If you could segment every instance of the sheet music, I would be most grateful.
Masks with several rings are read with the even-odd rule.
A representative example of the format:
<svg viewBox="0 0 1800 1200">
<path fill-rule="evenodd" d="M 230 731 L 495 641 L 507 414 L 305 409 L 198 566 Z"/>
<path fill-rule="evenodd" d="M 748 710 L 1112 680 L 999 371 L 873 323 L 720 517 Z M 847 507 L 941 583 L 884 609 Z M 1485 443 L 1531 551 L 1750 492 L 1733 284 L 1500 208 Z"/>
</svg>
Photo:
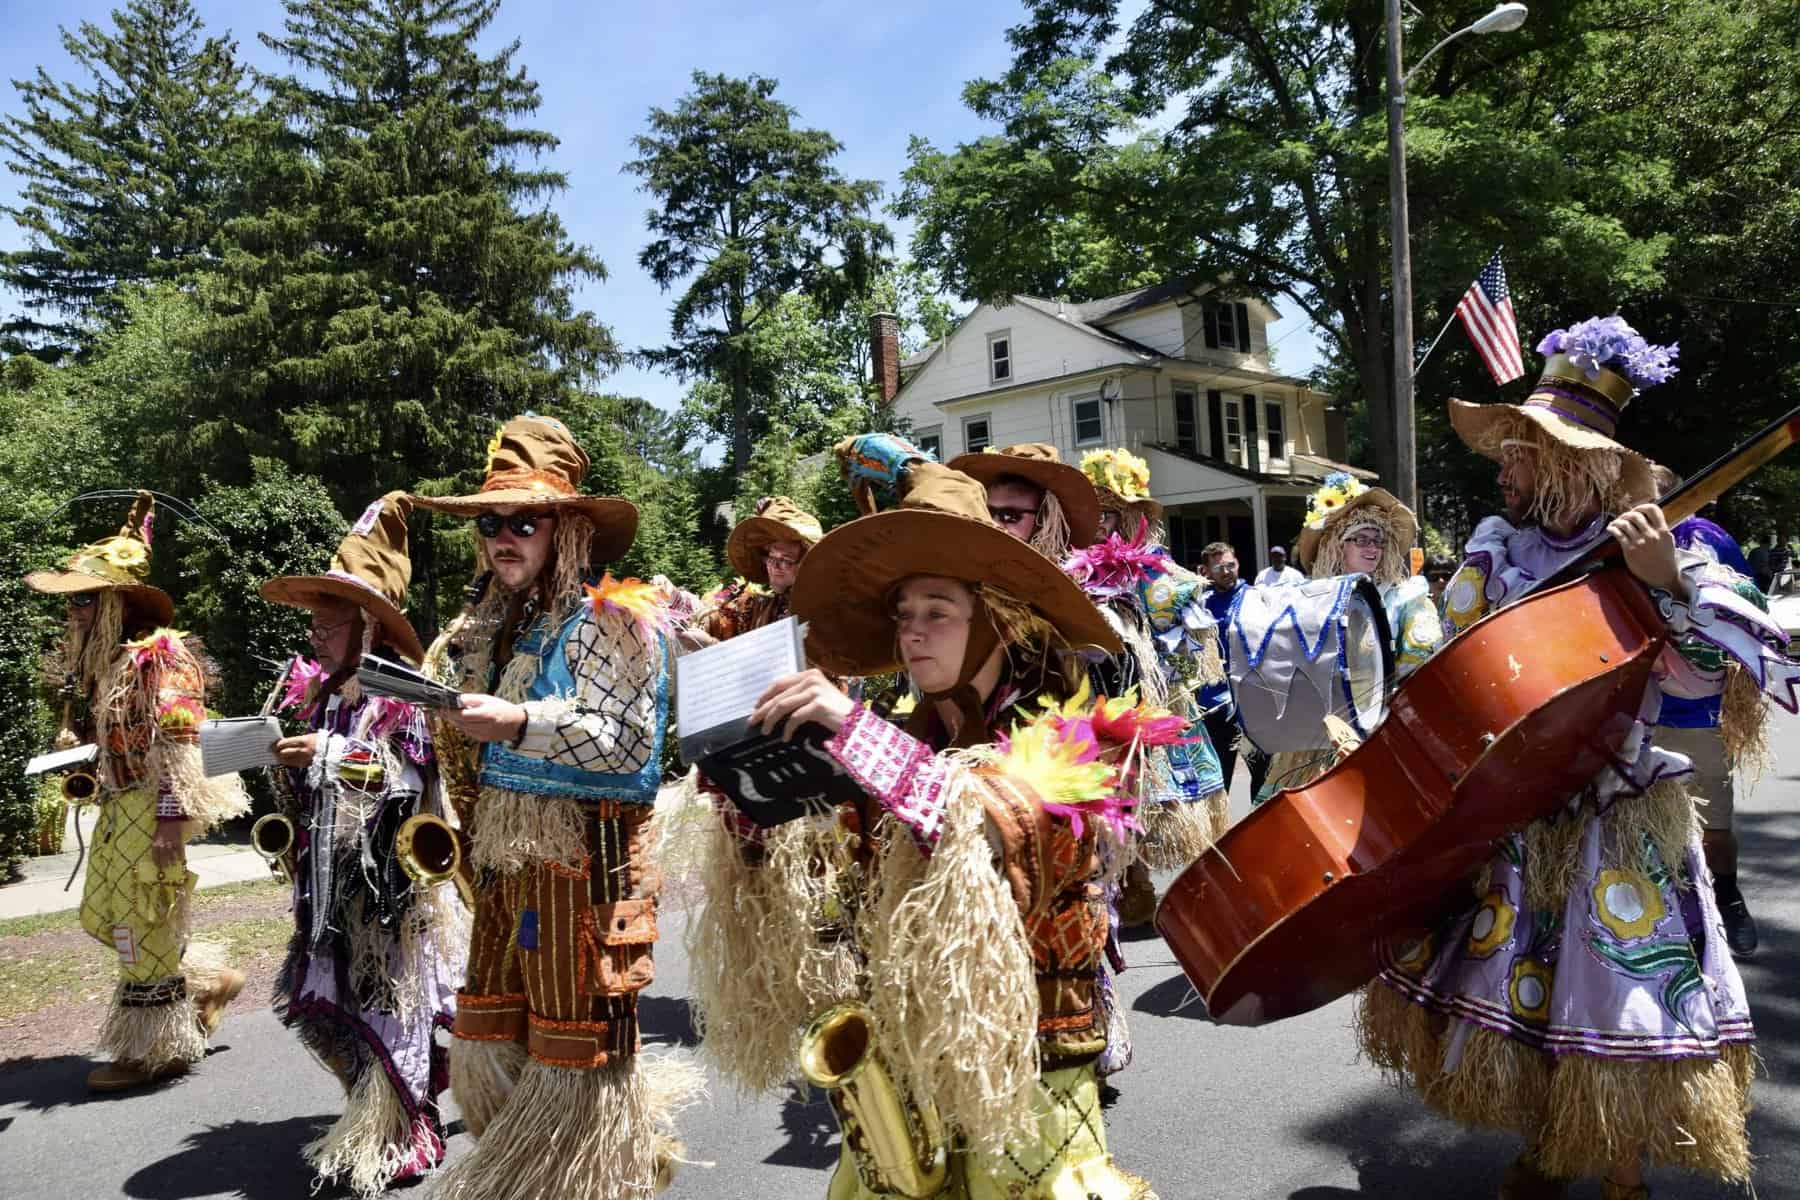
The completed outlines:
<svg viewBox="0 0 1800 1200">
<path fill-rule="evenodd" d="M 64 750 L 37 755 L 30 759 L 24 772 L 24 776 L 32 776 L 85 764 L 94 761 L 97 756 L 97 746 L 90 743 Z"/>
<path fill-rule="evenodd" d="M 677 661 L 677 736 L 686 739 L 745 718 L 757 699 L 775 679 L 804 670 L 803 636 L 796 619 L 791 617 L 680 657 Z"/>
<path fill-rule="evenodd" d="M 460 693 L 455 689 L 442 684 L 408 666 L 370 654 L 363 658 L 357 669 L 357 678 L 366 693 L 393 698 L 423 707 L 456 709 L 460 707 Z"/>
<path fill-rule="evenodd" d="M 199 737 L 204 774 L 210 777 L 277 765 L 279 761 L 273 751 L 273 744 L 283 736 L 280 725 L 272 715 L 208 720 L 200 726 Z"/>
</svg>

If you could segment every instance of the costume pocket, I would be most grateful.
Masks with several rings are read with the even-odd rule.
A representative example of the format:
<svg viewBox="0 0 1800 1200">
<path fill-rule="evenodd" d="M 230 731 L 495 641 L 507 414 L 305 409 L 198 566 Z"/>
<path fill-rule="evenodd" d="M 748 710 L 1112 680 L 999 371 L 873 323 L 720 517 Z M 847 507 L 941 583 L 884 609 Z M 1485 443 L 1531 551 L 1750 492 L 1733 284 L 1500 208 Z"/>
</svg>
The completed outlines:
<svg viewBox="0 0 1800 1200">
<path fill-rule="evenodd" d="M 657 937 L 655 901 L 649 897 L 594 905 L 591 910 L 593 925 L 593 967 L 588 976 L 589 987 L 598 995 L 616 995 L 635 993 L 647 986 L 654 977 L 653 946 Z"/>
</svg>

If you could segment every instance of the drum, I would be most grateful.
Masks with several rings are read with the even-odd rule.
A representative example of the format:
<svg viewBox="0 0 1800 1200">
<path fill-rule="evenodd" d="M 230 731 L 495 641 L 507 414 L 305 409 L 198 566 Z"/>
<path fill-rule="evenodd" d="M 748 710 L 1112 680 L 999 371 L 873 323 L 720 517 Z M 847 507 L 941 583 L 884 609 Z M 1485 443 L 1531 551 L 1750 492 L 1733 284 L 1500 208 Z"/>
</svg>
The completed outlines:
<svg viewBox="0 0 1800 1200">
<path fill-rule="evenodd" d="M 1296 585 L 1240 588 L 1228 612 L 1221 646 L 1243 730 L 1265 754 L 1312 749 L 1327 745 L 1324 717 L 1335 713 L 1365 739 L 1380 722 L 1393 667 L 1392 639 L 1378 589 L 1367 576 L 1357 575 L 1309 581 Z"/>
</svg>

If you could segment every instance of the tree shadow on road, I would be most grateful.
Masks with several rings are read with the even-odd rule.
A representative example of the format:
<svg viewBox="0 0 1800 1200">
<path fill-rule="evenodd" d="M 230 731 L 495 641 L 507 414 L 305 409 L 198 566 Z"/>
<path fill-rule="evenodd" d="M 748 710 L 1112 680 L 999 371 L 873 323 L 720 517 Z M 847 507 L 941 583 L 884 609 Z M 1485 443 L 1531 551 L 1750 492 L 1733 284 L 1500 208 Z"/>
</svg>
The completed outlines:
<svg viewBox="0 0 1800 1200">
<path fill-rule="evenodd" d="M 301 1148 L 316 1139 L 337 1118 L 333 1113 L 266 1122 L 232 1121 L 187 1135 L 180 1150 L 135 1172 L 125 1181 L 124 1194 L 139 1200 L 179 1200 L 223 1194 L 239 1194 L 250 1200 L 308 1200 L 313 1196 L 314 1175 L 301 1158 Z M 348 1191 L 327 1187 L 315 1193 L 320 1199 L 348 1195 Z"/>
</svg>

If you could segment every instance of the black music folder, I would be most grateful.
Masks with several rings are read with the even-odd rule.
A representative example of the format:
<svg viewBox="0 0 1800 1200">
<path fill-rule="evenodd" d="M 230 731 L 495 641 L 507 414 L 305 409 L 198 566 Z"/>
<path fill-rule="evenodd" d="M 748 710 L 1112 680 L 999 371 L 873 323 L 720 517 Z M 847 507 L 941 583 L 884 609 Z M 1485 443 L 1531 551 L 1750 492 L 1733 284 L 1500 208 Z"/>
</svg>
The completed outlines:
<svg viewBox="0 0 1800 1200">
<path fill-rule="evenodd" d="M 814 722 L 802 726 L 790 743 L 752 728 L 747 719 L 757 699 L 775 679 L 805 670 L 804 627 L 791 617 L 680 657 L 677 661 L 677 734 L 683 761 L 696 766 L 760 827 L 772 827 L 861 797 L 861 790 L 823 747 L 830 734 Z"/>
</svg>

